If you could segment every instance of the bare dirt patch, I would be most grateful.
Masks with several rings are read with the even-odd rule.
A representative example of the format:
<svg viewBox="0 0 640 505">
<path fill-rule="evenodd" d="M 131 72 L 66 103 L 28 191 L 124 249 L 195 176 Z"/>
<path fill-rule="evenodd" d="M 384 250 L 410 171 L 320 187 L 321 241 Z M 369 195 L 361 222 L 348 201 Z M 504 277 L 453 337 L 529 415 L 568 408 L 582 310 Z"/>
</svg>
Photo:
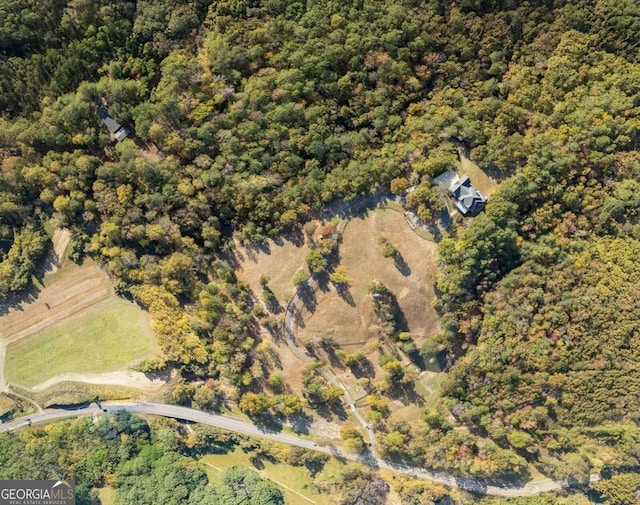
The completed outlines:
<svg viewBox="0 0 640 505">
<path fill-rule="evenodd" d="M 156 145 L 152 144 L 146 149 L 139 149 L 136 154 L 151 163 L 155 163 L 159 161 L 162 157 Z"/>
<path fill-rule="evenodd" d="M 59 270 L 63 262 L 66 250 L 71 240 L 72 236 L 70 230 L 58 228 L 54 230 L 52 238 L 52 249 L 47 256 L 45 260 L 44 271 L 45 275 L 54 273 Z"/>
<path fill-rule="evenodd" d="M 125 386 L 136 389 L 155 391 L 161 389 L 166 383 L 166 379 L 159 377 L 151 379 L 144 374 L 133 370 L 123 370 L 114 372 L 98 374 L 84 374 L 68 373 L 55 376 L 31 388 L 25 388 L 34 392 L 42 392 L 50 387 L 63 382 L 80 382 L 88 384 L 109 385 L 116 385 Z"/>
</svg>

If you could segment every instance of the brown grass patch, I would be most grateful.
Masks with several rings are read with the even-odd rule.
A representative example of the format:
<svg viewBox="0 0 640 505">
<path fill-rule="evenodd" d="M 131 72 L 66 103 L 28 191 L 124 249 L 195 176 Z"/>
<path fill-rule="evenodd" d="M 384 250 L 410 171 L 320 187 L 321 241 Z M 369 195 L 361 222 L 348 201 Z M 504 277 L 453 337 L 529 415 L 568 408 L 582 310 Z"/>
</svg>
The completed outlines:
<svg viewBox="0 0 640 505">
<path fill-rule="evenodd" d="M 489 197 L 494 193 L 498 186 L 498 182 L 492 178 L 475 163 L 466 157 L 461 152 L 460 157 L 460 162 L 457 163 L 457 170 L 459 175 L 468 175 L 474 187 L 476 187 L 484 196 Z"/>
<path fill-rule="evenodd" d="M 0 317 L 0 338 L 6 342 L 13 342 L 40 332 L 49 327 L 82 313 L 102 301 L 114 296 L 111 281 L 105 272 L 100 269 L 92 260 L 87 260 L 83 266 L 79 266 L 70 262 L 66 263 L 63 269 L 50 276 L 45 277 L 44 287 L 38 294 L 36 298 L 29 299 L 15 307 L 9 308 L 7 314 Z"/>
<path fill-rule="evenodd" d="M 327 291 L 316 291 L 317 307 L 313 312 L 302 310 L 303 325 L 299 329 L 298 337 L 302 342 L 316 339 L 320 336 L 330 334 L 338 345 L 351 352 L 361 347 L 369 339 L 379 334 L 378 322 L 372 308 L 368 287 L 374 279 L 383 282 L 395 295 L 406 320 L 409 331 L 414 339 L 420 340 L 438 330 L 438 319 L 432 305 L 434 299 L 433 278 L 436 268 L 435 262 L 436 244 L 425 240 L 415 234 L 406 223 L 401 213 L 388 209 L 376 209 L 351 220 L 345 228 L 340 249 L 340 264 L 345 265 L 354 281 L 348 292 L 352 300 L 344 299 L 333 286 L 329 285 Z M 378 240 L 383 235 L 398 251 L 400 260 L 396 261 L 392 258 L 384 258 Z"/>
<path fill-rule="evenodd" d="M 285 238 L 278 241 L 268 240 L 262 245 L 258 246 L 253 245 L 243 246 L 237 243 L 234 251 L 238 266 L 236 273 L 239 280 L 247 282 L 259 297 L 263 291 L 259 279 L 264 275 L 270 278 L 268 285 L 274 293 L 281 305 L 285 306 L 294 296 L 296 289 L 293 283 L 293 278 L 296 272 L 302 268 L 306 269 L 305 259 L 310 250 L 307 244 L 302 241 L 290 241 Z"/>
<path fill-rule="evenodd" d="M 121 386 L 110 386 L 72 382 L 62 382 L 51 387 L 44 391 L 36 393 L 14 386 L 12 387 L 22 395 L 32 399 L 40 405 L 45 408 L 55 405 L 75 405 L 93 401 L 97 397 L 102 401 L 115 401 L 141 398 L 153 400 L 155 396 L 147 394 L 143 396 L 140 391 L 134 389 Z M 160 399 L 159 395 L 155 398 Z"/>
</svg>

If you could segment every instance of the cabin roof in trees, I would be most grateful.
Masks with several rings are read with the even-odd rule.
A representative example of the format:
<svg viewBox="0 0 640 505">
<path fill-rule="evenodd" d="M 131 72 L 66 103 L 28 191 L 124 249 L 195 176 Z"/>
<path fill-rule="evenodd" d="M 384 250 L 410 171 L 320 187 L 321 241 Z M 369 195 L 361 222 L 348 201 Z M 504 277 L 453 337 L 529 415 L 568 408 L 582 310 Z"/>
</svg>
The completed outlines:
<svg viewBox="0 0 640 505">
<path fill-rule="evenodd" d="M 468 176 L 464 175 L 453 180 L 449 190 L 450 194 L 454 197 L 456 205 L 463 215 L 471 214 L 475 214 L 481 211 L 484 207 L 488 199 L 483 195 L 472 185 Z"/>
<path fill-rule="evenodd" d="M 105 126 L 110 130 L 113 135 L 118 141 L 122 141 L 130 134 L 129 130 L 121 125 L 111 117 L 105 107 L 100 107 L 97 112 L 98 116 Z"/>
</svg>

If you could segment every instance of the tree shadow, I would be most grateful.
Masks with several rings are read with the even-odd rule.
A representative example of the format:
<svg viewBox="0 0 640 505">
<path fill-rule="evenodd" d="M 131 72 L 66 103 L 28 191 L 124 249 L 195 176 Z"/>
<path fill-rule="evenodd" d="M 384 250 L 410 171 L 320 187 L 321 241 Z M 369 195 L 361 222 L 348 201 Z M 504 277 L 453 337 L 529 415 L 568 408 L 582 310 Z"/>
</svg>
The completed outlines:
<svg viewBox="0 0 640 505">
<path fill-rule="evenodd" d="M 309 340 L 303 345 L 305 351 L 307 355 L 314 359 L 319 359 L 319 357 L 316 351 L 313 341 Z"/>
<path fill-rule="evenodd" d="M 396 313 L 395 317 L 396 323 L 396 327 L 397 331 L 402 332 L 410 331 L 409 330 L 408 323 L 406 317 L 404 313 L 398 305 L 398 310 Z"/>
<path fill-rule="evenodd" d="M 370 378 L 375 376 L 375 370 L 370 360 L 366 358 L 364 360 L 360 360 L 350 367 L 350 371 L 355 375 L 356 379 L 363 378 Z"/>
<path fill-rule="evenodd" d="M 339 421 L 344 421 L 349 417 L 341 401 L 337 400 L 338 401 L 327 402 L 325 401 L 317 403 L 314 405 L 316 413 L 323 418 L 327 420 L 332 420 L 335 416 Z"/>
<path fill-rule="evenodd" d="M 347 285 L 339 284 L 334 284 L 336 291 L 342 300 L 352 307 L 356 307 L 356 303 L 351 294 Z"/>
<path fill-rule="evenodd" d="M 283 312 L 284 310 L 283 306 L 280 303 L 275 296 L 268 298 L 268 300 L 264 302 L 267 309 L 267 310 L 273 314 L 279 314 Z"/>
<path fill-rule="evenodd" d="M 275 415 L 267 413 L 262 415 L 256 416 L 253 420 L 256 427 L 260 429 L 264 433 L 269 433 L 273 434 L 282 432 L 283 428 L 283 425 L 280 419 L 278 419 Z"/>
<path fill-rule="evenodd" d="M 394 265 L 399 272 L 404 276 L 407 277 L 411 274 L 412 270 L 406 262 L 400 252 L 396 251 L 393 257 L 394 259 Z"/>
<path fill-rule="evenodd" d="M 281 321 L 279 321 L 274 318 L 268 318 L 267 320 L 261 323 L 264 328 L 277 340 L 280 341 L 284 340 L 285 335 L 284 334 L 284 329 Z"/>
<path fill-rule="evenodd" d="M 144 372 L 145 377 L 152 381 L 156 380 L 160 380 L 166 383 L 171 379 L 172 373 L 172 367 L 166 367 L 156 371 L 148 372 Z"/>
<path fill-rule="evenodd" d="M 261 453 L 257 453 L 259 454 L 252 454 L 250 458 L 250 461 L 254 468 L 258 470 L 263 470 L 265 467 L 265 463 L 264 465 L 263 459 L 265 455 Z"/>
<path fill-rule="evenodd" d="M 334 401 L 329 403 L 329 408 L 332 414 L 336 416 L 339 420 L 344 421 L 349 417 L 343 405 L 342 401 Z"/>
<path fill-rule="evenodd" d="M 297 247 L 302 247 L 305 243 L 303 231 L 299 227 L 295 227 L 286 237 L 291 243 Z"/>
<path fill-rule="evenodd" d="M 315 292 L 307 283 L 299 290 L 298 295 L 299 299 L 301 300 L 305 308 L 309 313 L 313 314 L 317 308 L 317 300 Z"/>
<path fill-rule="evenodd" d="M 268 351 L 268 359 L 274 364 L 276 368 L 282 370 L 283 366 L 280 356 L 271 346 Z M 290 386 L 286 383 L 283 387 L 283 389 L 286 393 L 290 390 Z"/>
<path fill-rule="evenodd" d="M 442 241 L 443 237 L 442 231 L 441 231 L 440 227 L 436 226 L 430 226 L 429 225 L 428 230 L 431 234 L 434 242 L 438 243 Z M 449 212 L 445 210 L 445 212 L 447 212 L 448 213 Z"/>
<path fill-rule="evenodd" d="M 409 330 L 408 322 L 404 313 L 398 302 L 396 295 L 393 293 L 389 292 L 387 296 L 388 302 L 393 308 L 395 327 L 395 332 L 405 332 Z"/>
<path fill-rule="evenodd" d="M 300 310 L 294 310 L 292 314 L 295 325 L 300 328 L 305 328 L 305 324 L 304 319 Z"/>
<path fill-rule="evenodd" d="M 332 346 L 334 345 L 322 344 L 322 347 L 326 354 L 332 367 L 338 369 L 343 369 L 345 368 L 342 362 L 336 354 L 336 349 Z"/>
<path fill-rule="evenodd" d="M 41 289 L 40 287 L 32 283 L 28 288 L 19 292 L 6 295 L 5 299 L 0 298 L 0 315 L 4 315 L 8 314 L 10 310 L 20 311 L 20 312 L 24 311 L 23 305 L 29 304 L 34 302 L 38 299 Z M 40 279 L 38 279 L 41 286 L 44 287 Z"/>
<path fill-rule="evenodd" d="M 304 434 L 310 434 L 310 428 L 312 421 L 312 417 L 304 413 L 293 416 L 289 416 L 288 420 L 291 425 L 292 429 L 297 433 Z"/>
<path fill-rule="evenodd" d="M 368 446 L 363 452 L 357 455 L 357 461 L 365 465 L 374 470 L 379 470 L 379 461 L 375 455 Z"/>
<path fill-rule="evenodd" d="M 405 405 L 416 405 L 419 407 L 423 407 L 425 402 L 423 397 L 416 393 L 413 381 L 410 383 L 400 382 L 402 383 L 394 383 L 393 387 L 389 390 L 388 395 L 396 400 L 400 401 Z"/>
<path fill-rule="evenodd" d="M 321 291 L 327 293 L 330 289 L 329 277 L 326 272 L 322 272 L 314 275 L 313 274 L 313 278 L 316 282 L 318 287 Z"/>
</svg>

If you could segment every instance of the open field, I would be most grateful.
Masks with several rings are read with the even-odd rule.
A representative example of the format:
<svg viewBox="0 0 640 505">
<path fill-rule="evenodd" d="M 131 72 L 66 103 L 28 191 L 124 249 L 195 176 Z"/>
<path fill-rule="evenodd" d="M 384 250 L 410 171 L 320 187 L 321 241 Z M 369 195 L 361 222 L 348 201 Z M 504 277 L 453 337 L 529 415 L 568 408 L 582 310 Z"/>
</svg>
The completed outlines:
<svg viewBox="0 0 640 505">
<path fill-rule="evenodd" d="M 44 285 L 36 297 L 23 301 L 18 306 L 10 307 L 0 307 L 5 314 L 0 319 L 0 339 L 6 343 L 15 342 L 29 336 L 39 333 L 48 328 L 85 312 L 94 312 L 97 304 L 107 299 L 115 297 L 109 277 L 94 262 L 87 260 L 81 267 L 72 263 L 66 263 L 62 269 L 44 278 Z"/>
<path fill-rule="evenodd" d="M 498 182 L 494 179 L 490 177 L 476 164 L 461 154 L 461 160 L 457 165 L 457 171 L 459 175 L 468 175 L 472 183 L 484 196 L 489 197 L 494 193 L 498 186 Z"/>
<path fill-rule="evenodd" d="M 312 504 L 327 505 L 333 502 L 329 496 L 319 494 L 315 488 L 312 478 L 304 467 L 298 467 L 282 463 L 275 464 L 267 460 L 261 460 L 262 468 L 258 469 L 252 464 L 250 456 L 241 449 L 237 447 L 234 451 L 223 454 L 211 454 L 204 456 L 201 460 L 204 464 L 210 481 L 215 482 L 219 480 L 224 470 L 233 466 L 242 466 L 250 468 L 259 472 L 262 478 L 268 479 L 280 487 L 285 497 L 285 502 L 289 505 L 307 505 Z"/>
<path fill-rule="evenodd" d="M 6 358 L 5 373 L 7 380 L 11 383 L 31 387 L 56 376 L 69 373 L 99 373 L 115 371 L 127 366 L 132 362 L 153 355 L 156 351 L 153 339 L 149 332 L 145 315 L 137 306 L 130 302 L 113 297 L 102 301 L 83 313 L 45 328 L 36 335 L 32 335 L 9 345 Z"/>
<path fill-rule="evenodd" d="M 339 263 L 345 266 L 353 282 L 346 292 L 340 292 L 329 282 L 321 286 L 300 305 L 294 331 L 299 344 L 305 347 L 323 362 L 329 364 L 364 412 L 368 411 L 365 399 L 368 390 L 357 379 L 366 376 L 375 386 L 385 374 L 378 362 L 382 354 L 392 354 L 399 358 L 409 376 L 418 376 L 419 370 L 384 333 L 374 312 L 368 288 L 372 281 L 377 280 L 385 284 L 395 296 L 401 313 L 399 331 L 408 331 L 417 346 L 440 330 L 439 320 L 432 304 L 435 297 L 433 287 L 436 270 L 436 244 L 420 237 L 408 226 L 402 213 L 387 208 L 373 208 L 350 220 L 344 229 L 339 251 Z M 389 402 L 388 407 L 394 411 L 416 402 L 415 394 L 429 393 L 427 387 L 418 388 L 409 384 L 397 391 L 399 395 L 394 402 Z M 352 369 L 342 365 L 335 354 L 337 349 L 350 353 L 363 350 L 367 362 Z M 384 237 L 397 251 L 396 257 L 383 257 L 379 237 Z"/>
<path fill-rule="evenodd" d="M 342 296 L 330 283 L 325 290 L 316 292 L 315 305 L 303 310 L 301 316 L 302 321 L 297 334 L 301 342 L 311 341 L 325 335 L 331 335 L 336 343 L 350 353 L 362 347 L 368 339 L 379 336 L 378 322 L 372 308 L 368 287 L 373 280 L 382 281 L 395 295 L 406 320 L 407 329 L 416 340 L 420 340 L 438 331 L 438 319 L 432 305 L 434 297 L 433 278 L 436 268 L 435 262 L 436 244 L 425 240 L 415 234 L 406 223 L 401 213 L 387 209 L 368 210 L 363 216 L 353 218 L 345 228 L 339 251 L 341 264 L 347 267 L 348 275 L 354 279 L 347 296 Z M 386 238 L 398 251 L 398 260 L 383 257 L 378 239 L 381 235 Z"/>
<path fill-rule="evenodd" d="M 262 275 L 270 277 L 269 286 L 282 306 L 286 305 L 294 296 L 296 289 L 293 282 L 293 278 L 296 272 L 302 268 L 306 269 L 305 259 L 310 250 L 308 245 L 302 240 L 291 241 L 284 239 L 279 239 L 277 243 L 272 240 L 267 240 L 264 245 L 253 247 L 249 246 L 245 247 L 236 244 L 235 257 L 238 263 L 236 274 L 239 280 L 247 282 L 258 296 L 263 292 L 259 281 Z"/>
<path fill-rule="evenodd" d="M 43 390 L 55 383 L 72 380 L 108 384 L 123 384 L 144 389 L 156 388 L 160 386 L 137 372 L 121 370 L 140 360 L 157 354 L 159 350 L 150 329 L 148 315 L 134 304 L 116 296 L 110 278 L 95 262 L 88 260 L 81 266 L 65 260 L 64 251 L 70 239 L 68 232 L 55 230 L 54 235 L 54 247 L 45 264 L 45 275 L 38 290 L 18 301 L 14 300 L 0 307 L 0 359 L 0 377 L 5 381 L 26 388 L 39 386 L 36 390 Z"/>
</svg>

